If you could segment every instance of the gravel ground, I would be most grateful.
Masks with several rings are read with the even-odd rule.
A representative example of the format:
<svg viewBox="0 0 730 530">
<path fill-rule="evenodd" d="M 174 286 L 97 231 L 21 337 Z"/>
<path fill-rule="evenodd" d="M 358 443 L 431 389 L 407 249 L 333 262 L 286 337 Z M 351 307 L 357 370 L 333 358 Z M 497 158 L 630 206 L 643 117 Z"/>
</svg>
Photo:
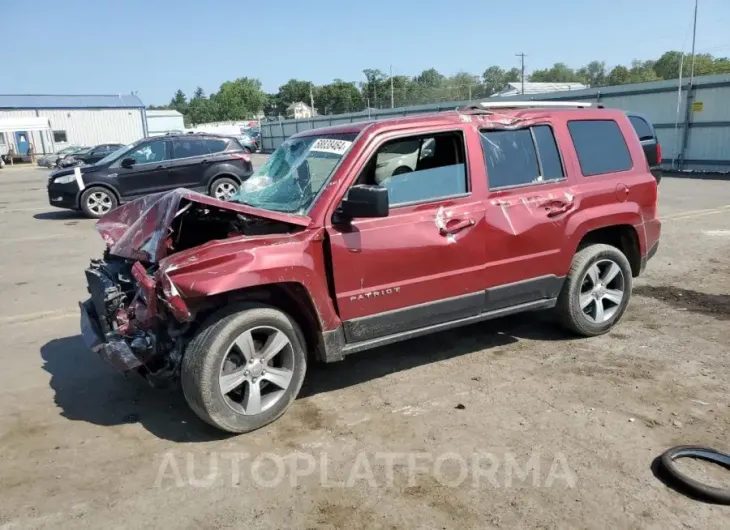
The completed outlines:
<svg viewBox="0 0 730 530">
<path fill-rule="evenodd" d="M 47 205 L 44 169 L 0 169 L 0 289 L 3 294 L 0 319 L 0 528 L 97 528 L 101 527 L 258 528 L 730 528 L 730 508 L 689 500 L 656 478 L 652 462 L 664 449 L 677 444 L 702 443 L 727 451 L 730 420 L 728 341 L 730 337 L 730 182 L 665 178 L 659 191 L 665 233 L 658 253 L 637 283 L 632 302 L 621 324 L 608 336 L 576 340 L 556 328 L 549 315 L 536 313 L 476 325 L 356 355 L 338 364 L 311 368 L 301 396 L 286 415 L 272 425 L 246 436 L 226 437 L 196 419 L 178 393 L 152 390 L 140 381 L 119 376 L 84 348 L 78 336 L 77 301 L 85 297 L 83 267 L 102 252 L 102 241 L 93 231 L 93 222 Z M 691 462 L 683 468 L 726 486 L 727 476 Z"/>
</svg>

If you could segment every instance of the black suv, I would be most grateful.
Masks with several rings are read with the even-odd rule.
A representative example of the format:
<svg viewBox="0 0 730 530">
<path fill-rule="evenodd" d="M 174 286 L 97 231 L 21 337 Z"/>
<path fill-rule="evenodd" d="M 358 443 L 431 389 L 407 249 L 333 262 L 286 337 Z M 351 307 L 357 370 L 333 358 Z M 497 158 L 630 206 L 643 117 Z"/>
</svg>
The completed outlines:
<svg viewBox="0 0 730 530">
<path fill-rule="evenodd" d="M 104 158 L 111 153 L 123 147 L 123 144 L 102 144 L 91 148 L 87 148 L 58 159 L 57 166 L 61 168 L 87 164 L 93 164 Z"/>
<path fill-rule="evenodd" d="M 121 203 L 152 193 L 163 192 L 182 187 L 205 193 L 222 200 L 230 200 L 237 191 L 241 183 L 254 172 L 250 157 L 235 138 L 203 134 L 190 135 L 169 135 L 146 138 L 112 152 L 95 164 L 76 168 L 55 170 L 49 177 L 48 186 L 49 202 L 52 206 L 80 210 L 88 217 L 100 218 Z M 77 177 L 75 173 L 77 168 L 81 174 Z"/>
</svg>

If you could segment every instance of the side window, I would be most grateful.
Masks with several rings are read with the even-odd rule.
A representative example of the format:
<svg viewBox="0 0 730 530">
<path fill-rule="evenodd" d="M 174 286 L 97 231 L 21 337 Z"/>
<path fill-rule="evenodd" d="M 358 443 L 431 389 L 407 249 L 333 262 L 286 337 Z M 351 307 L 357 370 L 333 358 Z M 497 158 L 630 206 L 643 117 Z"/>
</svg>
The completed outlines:
<svg viewBox="0 0 730 530">
<path fill-rule="evenodd" d="M 622 133 L 617 123 L 613 120 L 581 120 L 581 121 L 568 121 L 568 128 L 576 150 L 582 174 L 588 176 L 624 171 L 632 169 L 632 162 L 630 154 Z"/>
<path fill-rule="evenodd" d="M 154 141 L 139 147 L 139 148 L 125 156 L 134 159 L 137 164 L 143 164 L 163 161 L 168 159 L 167 146 L 167 141 Z"/>
<path fill-rule="evenodd" d="M 194 138 L 182 138 L 173 141 L 173 158 L 178 159 L 206 155 L 210 154 L 205 141 Z"/>
<path fill-rule="evenodd" d="M 62 143 L 67 142 L 67 135 L 65 130 L 54 130 L 53 133 L 53 138 L 54 142 Z"/>
<path fill-rule="evenodd" d="M 212 153 L 217 153 L 221 152 L 225 150 L 227 146 L 227 141 L 220 139 L 208 139 L 204 141 L 211 154 Z"/>
<path fill-rule="evenodd" d="M 654 139 L 654 135 L 651 128 L 645 120 L 640 117 L 636 116 L 629 116 L 629 119 L 635 130 L 640 140 L 641 141 Z"/>
<path fill-rule="evenodd" d="M 542 179 L 546 181 L 559 180 L 563 179 L 564 175 L 562 163 L 554 135 L 551 127 L 547 125 L 540 125 L 532 128 L 539 159 Z"/>
<path fill-rule="evenodd" d="M 394 140 L 383 145 L 370 161 L 361 182 L 380 185 L 388 190 L 389 201 L 392 206 L 431 201 L 466 194 L 468 190 L 464 142 L 462 132 L 452 132 L 437 135 Z"/>
</svg>

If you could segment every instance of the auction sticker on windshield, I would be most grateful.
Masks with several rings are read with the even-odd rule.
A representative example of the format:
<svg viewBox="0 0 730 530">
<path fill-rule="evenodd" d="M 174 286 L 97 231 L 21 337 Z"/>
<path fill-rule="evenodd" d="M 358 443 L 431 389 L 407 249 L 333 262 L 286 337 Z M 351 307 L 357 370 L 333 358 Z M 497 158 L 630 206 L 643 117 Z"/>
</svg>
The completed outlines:
<svg viewBox="0 0 730 530">
<path fill-rule="evenodd" d="M 342 155 L 346 152 L 353 142 L 344 140 L 334 139 L 320 138 L 312 145 L 311 151 L 331 153 L 335 154 Z"/>
</svg>

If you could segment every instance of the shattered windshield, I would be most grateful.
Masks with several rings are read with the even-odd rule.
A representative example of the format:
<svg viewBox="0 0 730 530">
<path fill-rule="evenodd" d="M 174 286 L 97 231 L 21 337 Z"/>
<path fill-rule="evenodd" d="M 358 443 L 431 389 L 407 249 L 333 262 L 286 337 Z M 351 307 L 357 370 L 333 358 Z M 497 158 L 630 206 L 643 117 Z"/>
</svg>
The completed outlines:
<svg viewBox="0 0 730 530">
<path fill-rule="evenodd" d="M 268 210 L 292 213 L 307 213 L 317 195 L 329 179 L 338 163 L 347 152 L 357 136 L 354 132 L 350 134 L 331 134 L 291 138 L 285 141 L 269 158 L 240 188 L 233 201 Z"/>
</svg>

